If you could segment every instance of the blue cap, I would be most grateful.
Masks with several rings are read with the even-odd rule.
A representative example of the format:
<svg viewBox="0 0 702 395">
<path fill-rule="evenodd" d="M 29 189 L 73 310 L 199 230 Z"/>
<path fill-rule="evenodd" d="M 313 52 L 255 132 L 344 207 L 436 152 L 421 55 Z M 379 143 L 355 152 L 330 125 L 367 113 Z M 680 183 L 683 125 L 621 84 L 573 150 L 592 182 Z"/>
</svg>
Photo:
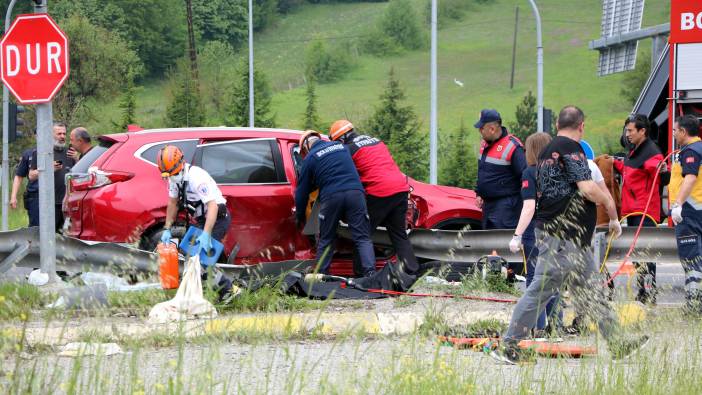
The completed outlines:
<svg viewBox="0 0 702 395">
<path fill-rule="evenodd" d="M 480 114 L 480 120 L 474 124 L 474 127 L 479 129 L 488 123 L 493 122 L 501 121 L 501 117 L 499 113 L 494 109 L 483 109 Z"/>
<path fill-rule="evenodd" d="M 580 139 L 580 144 L 585 154 L 587 159 L 592 160 L 594 160 L 594 151 L 590 144 L 584 140 Z"/>
</svg>

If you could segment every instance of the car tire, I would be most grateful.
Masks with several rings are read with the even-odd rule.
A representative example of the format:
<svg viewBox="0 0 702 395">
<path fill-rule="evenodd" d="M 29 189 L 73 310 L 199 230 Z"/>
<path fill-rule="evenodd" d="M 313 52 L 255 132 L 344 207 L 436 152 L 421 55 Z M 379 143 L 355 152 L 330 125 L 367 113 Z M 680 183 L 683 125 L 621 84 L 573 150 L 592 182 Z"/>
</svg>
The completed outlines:
<svg viewBox="0 0 702 395">
<path fill-rule="evenodd" d="M 143 235 L 139 245 L 140 249 L 148 251 L 155 251 L 163 233 L 163 228 L 160 227 L 152 231 L 147 234 Z M 172 237 L 174 238 L 181 239 L 185 234 L 187 228 L 179 226 L 175 226 L 171 229 Z"/>
</svg>

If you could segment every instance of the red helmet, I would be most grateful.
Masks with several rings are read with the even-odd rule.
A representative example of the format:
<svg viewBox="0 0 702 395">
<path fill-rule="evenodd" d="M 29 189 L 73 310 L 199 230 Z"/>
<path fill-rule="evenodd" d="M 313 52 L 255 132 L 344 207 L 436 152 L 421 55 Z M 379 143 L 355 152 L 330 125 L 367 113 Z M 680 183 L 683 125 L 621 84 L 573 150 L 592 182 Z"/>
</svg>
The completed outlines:
<svg viewBox="0 0 702 395">
<path fill-rule="evenodd" d="M 159 152 L 157 156 L 157 164 L 163 178 L 169 177 L 180 173 L 184 167 L 184 156 L 181 150 L 177 146 L 171 145 L 165 145 Z"/>
<path fill-rule="evenodd" d="M 341 119 L 343 120 L 338 120 L 331 125 L 329 133 L 331 140 L 335 141 L 341 138 L 345 134 L 354 129 L 353 125 L 349 120 Z"/>
<path fill-rule="evenodd" d="M 311 137 L 316 137 L 317 139 L 321 139 L 321 135 L 319 132 L 312 130 L 306 130 L 301 136 L 299 142 L 300 153 L 304 156 L 311 148 L 310 141 L 309 141 Z"/>
</svg>

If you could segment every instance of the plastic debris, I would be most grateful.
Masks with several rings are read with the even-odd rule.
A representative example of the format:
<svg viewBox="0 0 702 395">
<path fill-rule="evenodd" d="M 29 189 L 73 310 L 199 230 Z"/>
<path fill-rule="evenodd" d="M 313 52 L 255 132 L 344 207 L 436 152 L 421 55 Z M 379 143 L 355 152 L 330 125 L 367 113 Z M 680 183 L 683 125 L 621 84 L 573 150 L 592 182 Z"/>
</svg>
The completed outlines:
<svg viewBox="0 0 702 395">
<path fill-rule="evenodd" d="M 194 256 L 189 259 L 179 287 L 175 297 L 168 301 L 160 303 L 154 306 L 149 314 L 149 322 L 154 323 L 165 323 L 203 317 L 208 318 L 213 318 L 217 316 L 217 312 L 213 305 L 203 297 L 201 277 L 201 268 L 199 256 Z"/>
<path fill-rule="evenodd" d="M 28 283 L 35 286 L 42 286 L 47 284 L 49 280 L 49 275 L 50 274 L 41 272 L 41 270 L 37 269 L 31 272 L 28 277 Z"/>
</svg>

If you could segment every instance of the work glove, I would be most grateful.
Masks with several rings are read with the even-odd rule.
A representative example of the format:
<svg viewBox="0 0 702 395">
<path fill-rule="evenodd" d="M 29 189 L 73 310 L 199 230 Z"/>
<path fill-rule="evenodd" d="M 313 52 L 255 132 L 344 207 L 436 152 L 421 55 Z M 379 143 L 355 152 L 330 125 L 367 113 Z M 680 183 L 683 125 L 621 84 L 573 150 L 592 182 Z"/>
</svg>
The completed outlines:
<svg viewBox="0 0 702 395">
<path fill-rule="evenodd" d="M 615 219 L 613 219 L 609 221 L 609 231 L 613 238 L 616 239 L 620 237 L 622 233 L 622 229 L 619 220 Z"/>
<path fill-rule="evenodd" d="M 509 248 L 512 253 L 516 253 L 520 250 L 522 243 L 522 237 L 521 235 L 517 235 L 515 234 L 509 243 Z"/>
<path fill-rule="evenodd" d="M 677 204 L 673 204 L 671 212 L 671 217 L 675 225 L 676 225 L 682 222 L 683 220 L 681 213 L 683 207 Z"/>
<path fill-rule="evenodd" d="M 199 255 L 201 251 L 209 252 L 212 248 L 212 244 L 211 235 L 207 232 L 203 231 L 198 237 L 196 241 L 199 249 L 198 251 L 198 255 Z"/>
<path fill-rule="evenodd" d="M 160 239 L 162 243 L 167 244 L 171 242 L 172 235 L 170 229 L 164 229 L 161 236 L 161 239 Z"/>
</svg>

